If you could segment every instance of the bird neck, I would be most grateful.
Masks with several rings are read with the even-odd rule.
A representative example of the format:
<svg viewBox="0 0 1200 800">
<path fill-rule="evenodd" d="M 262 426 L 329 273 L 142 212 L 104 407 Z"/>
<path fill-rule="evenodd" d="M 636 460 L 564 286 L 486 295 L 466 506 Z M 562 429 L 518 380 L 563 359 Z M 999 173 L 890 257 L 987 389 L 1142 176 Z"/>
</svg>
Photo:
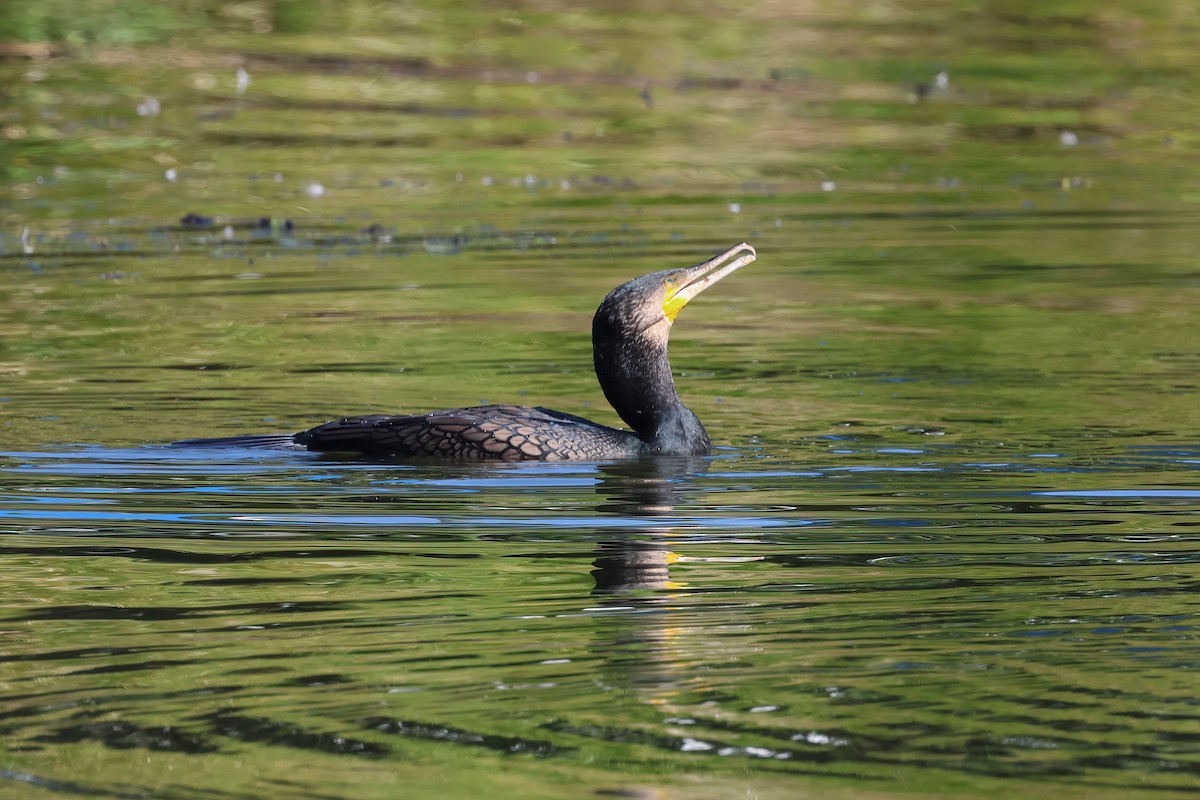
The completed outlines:
<svg viewBox="0 0 1200 800">
<path fill-rule="evenodd" d="M 681 402 L 671 373 L 665 334 L 646 331 L 630 336 L 609 336 L 607 331 L 594 327 L 593 348 L 596 373 L 605 396 L 621 418 L 646 444 L 648 452 L 668 454 L 709 454 L 711 446 L 707 435 L 697 416 Z"/>
</svg>

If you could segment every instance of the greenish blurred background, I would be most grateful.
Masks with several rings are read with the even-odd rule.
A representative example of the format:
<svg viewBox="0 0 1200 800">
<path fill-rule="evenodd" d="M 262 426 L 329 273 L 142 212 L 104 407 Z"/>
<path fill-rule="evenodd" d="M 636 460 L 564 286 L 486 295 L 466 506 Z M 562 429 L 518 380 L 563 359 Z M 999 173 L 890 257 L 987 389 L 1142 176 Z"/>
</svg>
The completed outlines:
<svg viewBox="0 0 1200 800">
<path fill-rule="evenodd" d="M 0 4 L 0 417 L 4 587 L 0 791 L 191 800 L 434 797 L 1096 797 L 1177 796 L 1196 791 L 1194 485 L 1200 434 L 1197 211 L 1200 206 L 1200 6 L 1183 0 L 620 2 L 153 2 L 6 0 Z M 175 438 L 303 429 L 340 415 L 509 402 L 545 405 L 617 425 L 594 382 L 589 318 L 607 290 L 642 272 L 695 262 L 741 240 L 756 245 L 760 259 L 689 305 L 671 336 L 679 389 L 721 448 L 715 461 L 673 472 L 650 465 L 546 465 L 379 464 L 293 453 L 206 453 L 158 446 Z M 638 583 L 641 558 L 661 580 Z"/>
</svg>

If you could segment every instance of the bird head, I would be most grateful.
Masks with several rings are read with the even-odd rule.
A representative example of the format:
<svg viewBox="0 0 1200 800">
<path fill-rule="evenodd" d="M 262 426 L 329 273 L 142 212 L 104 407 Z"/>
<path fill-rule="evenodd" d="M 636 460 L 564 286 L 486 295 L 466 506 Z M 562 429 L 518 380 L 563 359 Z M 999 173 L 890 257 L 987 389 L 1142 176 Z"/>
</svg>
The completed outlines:
<svg viewBox="0 0 1200 800">
<path fill-rule="evenodd" d="M 640 334 L 665 340 L 671 325 L 681 310 L 700 293 L 733 272 L 757 259 L 755 248 L 746 243 L 741 243 L 707 260 L 689 267 L 670 269 L 646 274 L 625 283 L 611 291 L 601 303 L 594 321 L 594 332 L 605 330 L 630 336 Z"/>
</svg>

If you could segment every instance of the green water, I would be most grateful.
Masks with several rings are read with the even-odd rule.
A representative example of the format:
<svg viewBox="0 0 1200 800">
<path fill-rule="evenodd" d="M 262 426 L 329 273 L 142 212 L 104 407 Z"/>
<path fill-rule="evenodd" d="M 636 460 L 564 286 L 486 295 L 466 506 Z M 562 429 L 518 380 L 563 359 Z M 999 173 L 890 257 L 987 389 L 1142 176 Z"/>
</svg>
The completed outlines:
<svg viewBox="0 0 1200 800">
<path fill-rule="evenodd" d="M 1184 797 L 1200 788 L 1196 574 L 1200 451 L 1196 119 L 1199 15 L 1185 3 L 753 4 L 576 8 L 558 4 L 161 4 L 148 16 L 96 1 L 69 13 L 57 3 L 9 5 L 0 15 L 5 37 L 61 36 L 57 56 L 0 58 L 0 527 L 0 796 L 141 798 L 642 797 Z M 301 430 L 334 417 L 504 402 L 543 405 L 617 425 L 591 373 L 590 317 L 606 291 L 641 272 L 691 264 L 741 240 L 757 246 L 759 259 L 688 305 L 671 334 L 679 390 L 719 447 L 711 459 L 609 464 L 393 464 L 281 452 L 169 449 L 174 438 Z"/>
</svg>

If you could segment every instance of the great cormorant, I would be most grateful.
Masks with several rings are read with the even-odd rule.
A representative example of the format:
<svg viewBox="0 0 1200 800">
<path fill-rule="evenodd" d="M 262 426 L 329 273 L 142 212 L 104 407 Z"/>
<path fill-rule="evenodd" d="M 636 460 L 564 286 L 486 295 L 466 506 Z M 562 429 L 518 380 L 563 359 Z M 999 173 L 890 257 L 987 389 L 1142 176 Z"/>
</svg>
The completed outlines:
<svg viewBox="0 0 1200 800">
<path fill-rule="evenodd" d="M 529 460 L 606 460 L 651 455 L 707 455 L 712 451 L 709 437 L 697 416 L 680 401 L 668 359 L 668 336 L 679 310 L 708 287 L 756 259 L 756 250 L 743 242 L 695 266 L 652 272 L 618 286 L 603 299 L 593 319 L 593 354 L 596 373 L 606 398 L 632 431 L 616 429 L 569 414 L 538 407 L 491 405 L 435 411 L 410 415 L 369 415 L 339 419 L 296 434 L 274 434 L 186 440 L 175 444 L 197 446 L 295 447 L 322 452 L 347 452 L 390 457 L 423 456 L 474 459 Z"/>
</svg>

